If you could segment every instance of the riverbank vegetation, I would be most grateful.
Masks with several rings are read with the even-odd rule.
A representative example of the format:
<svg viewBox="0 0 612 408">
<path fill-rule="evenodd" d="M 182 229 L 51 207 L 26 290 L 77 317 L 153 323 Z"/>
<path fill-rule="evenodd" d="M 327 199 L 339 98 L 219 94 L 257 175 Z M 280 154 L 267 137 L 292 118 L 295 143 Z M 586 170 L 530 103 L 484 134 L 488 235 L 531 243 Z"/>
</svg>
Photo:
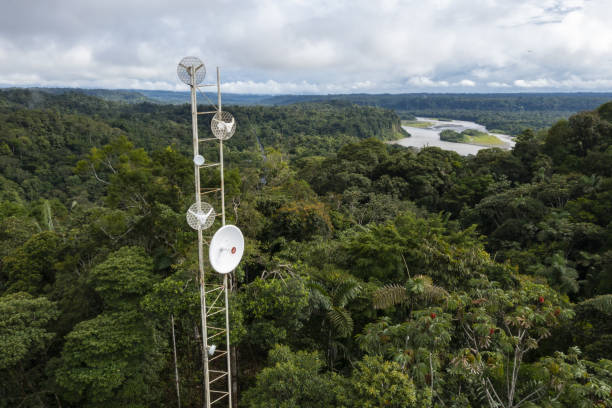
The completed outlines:
<svg viewBox="0 0 612 408">
<path fill-rule="evenodd" d="M 573 115 L 545 130 L 520 132 L 513 150 L 486 149 L 467 157 L 432 147 L 417 150 L 384 143 L 401 135 L 400 119 L 393 111 L 343 102 L 272 107 L 226 107 L 237 118 L 237 133 L 224 144 L 227 218 L 245 233 L 246 254 L 232 278 L 232 341 L 236 348 L 240 407 L 602 407 L 612 405 L 612 103 Z M 177 407 L 172 333 L 176 339 L 181 407 L 203 406 L 196 237 L 185 221 L 185 211 L 193 202 L 193 172 L 189 106 L 112 102 L 81 94 L 51 95 L 22 90 L 0 91 L 0 407 Z M 202 186 L 216 184 L 219 174 L 203 172 Z M 207 161 L 216 159 L 215 149 L 203 149 Z M 219 226 L 219 221 L 205 233 L 207 240 Z M 202 136 L 210 125 L 201 117 Z M 219 197 L 210 196 L 217 209 Z"/>
<path fill-rule="evenodd" d="M 419 128 L 428 128 L 434 125 L 432 122 L 425 121 L 411 120 L 402 120 L 401 122 L 402 126 L 405 126 Z"/>
<path fill-rule="evenodd" d="M 507 145 L 502 140 L 491 134 L 473 129 L 467 129 L 459 133 L 451 129 L 447 129 L 440 132 L 440 140 L 457 143 L 464 143 L 492 147 L 502 147 Z"/>
</svg>

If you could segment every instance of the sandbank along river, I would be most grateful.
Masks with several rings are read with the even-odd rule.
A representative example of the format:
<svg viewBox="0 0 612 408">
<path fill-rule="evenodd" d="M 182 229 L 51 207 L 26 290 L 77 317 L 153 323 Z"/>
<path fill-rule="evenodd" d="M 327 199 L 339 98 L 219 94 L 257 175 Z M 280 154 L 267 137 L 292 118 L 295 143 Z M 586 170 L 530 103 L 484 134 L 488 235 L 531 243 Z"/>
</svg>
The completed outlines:
<svg viewBox="0 0 612 408">
<path fill-rule="evenodd" d="M 498 147 L 505 149 L 511 149 L 515 143 L 512 137 L 506 135 L 488 132 L 485 126 L 473 122 L 457 120 L 445 121 L 422 117 L 416 117 L 418 121 L 428 122 L 432 124 L 429 128 L 421 128 L 406 126 L 402 127 L 411 134 L 411 137 L 402 139 L 392 142 L 405 146 L 420 147 L 433 146 L 439 147 L 445 150 L 451 150 L 463 155 L 476 154 L 479 150 L 489 148 L 488 146 L 484 146 L 461 143 L 448 142 L 440 140 L 439 134 L 444 130 L 449 129 L 457 132 L 461 132 L 467 129 L 473 129 L 492 134 L 506 144 Z"/>
</svg>

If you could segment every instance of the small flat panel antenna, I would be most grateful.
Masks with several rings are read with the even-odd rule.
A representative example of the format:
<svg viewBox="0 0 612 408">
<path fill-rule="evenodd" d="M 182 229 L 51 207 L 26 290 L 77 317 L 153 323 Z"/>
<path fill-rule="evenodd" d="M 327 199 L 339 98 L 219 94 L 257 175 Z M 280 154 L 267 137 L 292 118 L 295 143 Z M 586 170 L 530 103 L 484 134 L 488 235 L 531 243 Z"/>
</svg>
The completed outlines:
<svg viewBox="0 0 612 408">
<path fill-rule="evenodd" d="M 216 113 L 213 117 L 211 121 L 211 130 L 214 136 L 218 139 L 222 140 L 226 140 L 230 138 L 234 135 L 236 128 L 236 122 L 234 117 L 229 112 L 221 111 Z"/>
<path fill-rule="evenodd" d="M 192 85 L 192 72 L 194 76 L 194 85 L 198 85 L 202 83 L 206 75 L 206 69 L 203 62 L 199 58 L 191 56 L 183 58 L 179 63 L 177 67 L 177 73 L 180 80 L 184 83 L 188 85 Z"/>
<path fill-rule="evenodd" d="M 244 238 L 242 233 L 239 228 L 233 225 L 226 225 L 219 229 L 214 235 L 210 243 L 209 250 L 209 260 L 214 270 L 221 274 L 226 274 L 232 272 L 238 265 L 244 253 Z"/>
<path fill-rule="evenodd" d="M 205 161 L 204 157 L 200 155 L 196 155 L 193 160 L 194 164 L 198 165 L 196 166 L 200 166 L 204 165 Z"/>
<path fill-rule="evenodd" d="M 201 202 L 199 209 L 197 203 L 194 203 L 188 210 L 186 215 L 187 221 L 190 227 L 196 230 L 203 230 L 209 228 L 214 222 L 216 215 L 215 211 L 211 205 L 205 202 Z"/>
</svg>

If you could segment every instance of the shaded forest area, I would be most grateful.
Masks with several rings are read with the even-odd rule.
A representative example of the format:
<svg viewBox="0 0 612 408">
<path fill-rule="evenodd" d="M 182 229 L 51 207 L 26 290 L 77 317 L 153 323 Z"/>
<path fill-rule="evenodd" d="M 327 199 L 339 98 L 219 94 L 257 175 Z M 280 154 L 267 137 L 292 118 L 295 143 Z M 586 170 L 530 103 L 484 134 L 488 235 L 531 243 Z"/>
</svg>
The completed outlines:
<svg viewBox="0 0 612 408">
<path fill-rule="evenodd" d="M 231 300 L 232 342 L 237 346 L 240 407 L 612 407 L 612 102 L 557 122 L 550 129 L 520 132 L 514 150 L 487 149 L 467 158 L 438 148 L 410 149 L 383 142 L 405 136 L 395 111 L 345 102 L 310 103 L 283 106 L 228 106 L 238 121 L 237 133 L 225 145 L 228 222 L 240 226 L 246 238 L 246 255 L 234 276 Z M 185 221 L 185 212 L 194 199 L 189 106 L 107 101 L 80 93 L 53 94 L 27 90 L 0 90 L 0 407 L 164 407 L 177 405 L 171 335 L 175 323 L 182 407 L 202 406 L 202 391 L 196 237 Z M 214 185 L 220 175 L 204 172 L 202 185 Z M 206 160 L 215 160 L 216 150 L 205 150 Z M 202 135 L 209 125 L 200 121 Z"/>
</svg>

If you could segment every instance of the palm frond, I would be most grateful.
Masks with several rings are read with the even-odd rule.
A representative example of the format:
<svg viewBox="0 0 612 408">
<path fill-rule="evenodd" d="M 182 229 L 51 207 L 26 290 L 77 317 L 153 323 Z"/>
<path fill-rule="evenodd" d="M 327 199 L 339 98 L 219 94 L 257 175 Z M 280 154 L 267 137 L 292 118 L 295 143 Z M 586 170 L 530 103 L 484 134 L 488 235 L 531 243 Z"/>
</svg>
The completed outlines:
<svg viewBox="0 0 612 408">
<path fill-rule="evenodd" d="M 582 307 L 590 307 L 595 309 L 602 313 L 607 314 L 612 314 L 612 294 L 608 294 L 606 295 L 600 295 L 582 302 L 577 306 Z"/>
<path fill-rule="evenodd" d="M 310 292 L 309 300 L 311 305 L 311 309 L 316 310 L 329 310 L 332 305 L 331 299 L 326 289 L 321 285 L 317 283 L 313 282 L 308 282 L 306 285 Z"/>
<path fill-rule="evenodd" d="M 376 290 L 373 294 L 373 304 L 376 309 L 385 309 L 392 306 L 405 303 L 408 299 L 408 295 L 404 286 L 397 284 L 389 284 L 391 285 L 386 285 Z"/>
<path fill-rule="evenodd" d="M 444 299 L 448 296 L 448 292 L 443 288 L 435 285 L 427 286 L 426 289 L 422 296 L 426 301 L 431 303 L 440 301 Z"/>
<path fill-rule="evenodd" d="M 448 296 L 448 292 L 443 288 L 434 284 L 432 278 L 426 275 L 418 275 L 409 281 L 407 287 L 414 295 L 428 303 L 438 302 L 444 299 Z"/>
<path fill-rule="evenodd" d="M 340 337 L 348 337 L 352 334 L 353 328 L 353 321 L 349 313 L 346 309 L 338 307 L 332 307 L 327 313 L 327 317 L 332 326 Z"/>
<path fill-rule="evenodd" d="M 317 292 L 321 294 L 326 297 L 329 297 L 329 294 L 326 288 L 322 285 L 317 282 L 311 281 L 310 281 L 306 283 L 306 287 L 312 292 Z"/>
<path fill-rule="evenodd" d="M 362 287 L 356 280 L 350 279 L 340 283 L 335 289 L 334 287 L 333 303 L 338 306 L 343 307 L 350 301 L 357 297 L 361 291 Z"/>
</svg>

